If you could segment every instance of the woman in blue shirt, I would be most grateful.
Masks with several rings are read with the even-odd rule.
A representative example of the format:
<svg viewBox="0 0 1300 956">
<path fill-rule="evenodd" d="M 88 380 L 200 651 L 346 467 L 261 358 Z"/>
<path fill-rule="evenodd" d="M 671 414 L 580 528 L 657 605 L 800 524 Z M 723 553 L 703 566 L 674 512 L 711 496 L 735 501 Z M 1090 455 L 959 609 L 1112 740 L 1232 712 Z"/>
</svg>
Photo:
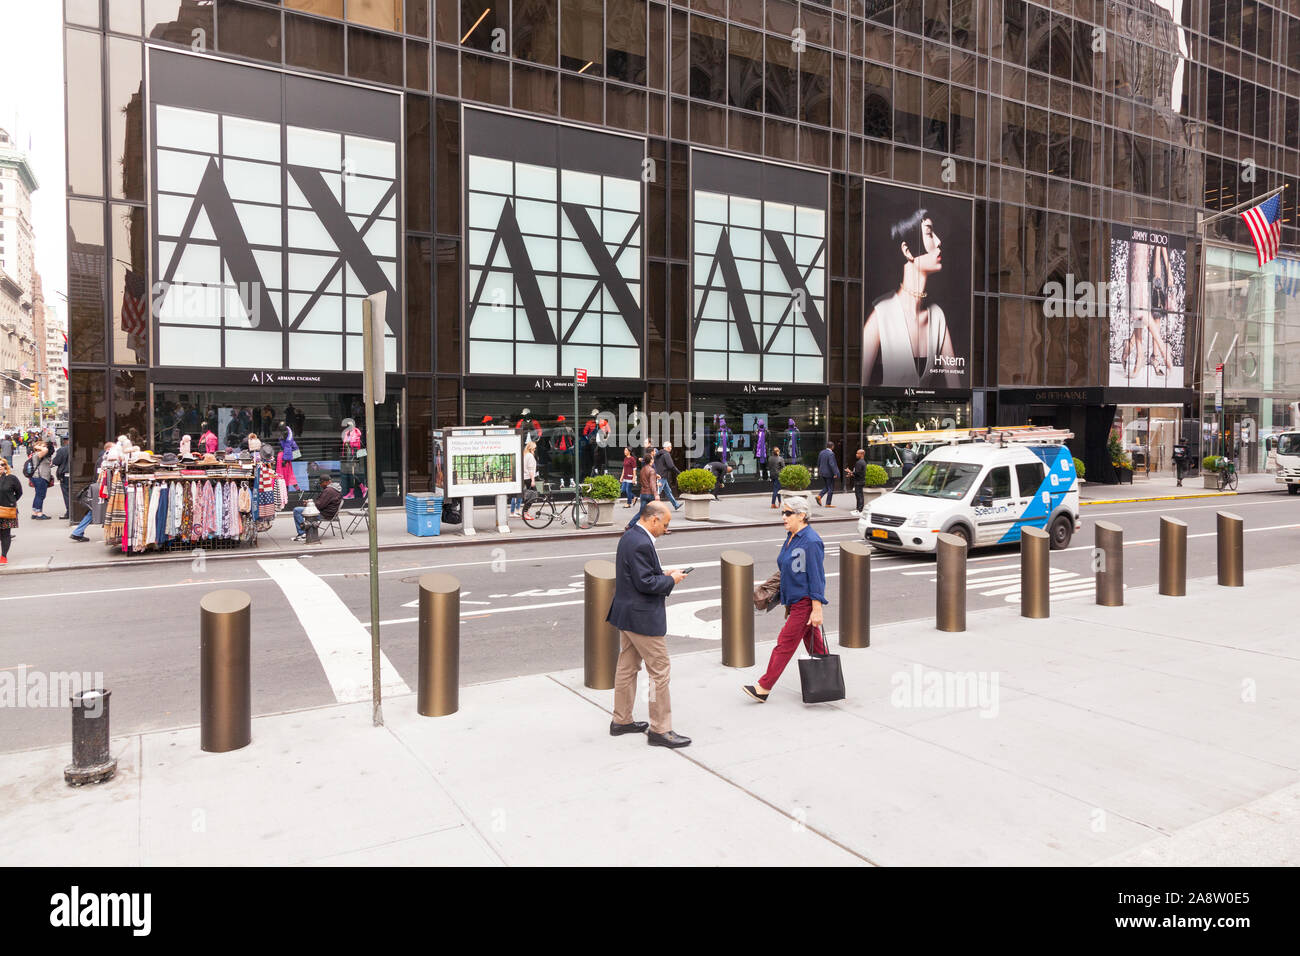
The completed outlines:
<svg viewBox="0 0 1300 956">
<path fill-rule="evenodd" d="M 822 633 L 826 578 L 824 566 L 825 549 L 822 539 L 809 525 L 809 511 L 806 499 L 792 498 L 783 503 L 782 516 L 787 535 L 778 558 L 780 577 L 779 601 L 787 610 L 787 617 L 771 655 L 766 673 L 759 680 L 757 684 L 743 686 L 744 693 L 758 702 L 765 702 L 772 688 L 782 673 L 800 641 L 804 641 L 811 653 L 828 653 Z"/>
</svg>

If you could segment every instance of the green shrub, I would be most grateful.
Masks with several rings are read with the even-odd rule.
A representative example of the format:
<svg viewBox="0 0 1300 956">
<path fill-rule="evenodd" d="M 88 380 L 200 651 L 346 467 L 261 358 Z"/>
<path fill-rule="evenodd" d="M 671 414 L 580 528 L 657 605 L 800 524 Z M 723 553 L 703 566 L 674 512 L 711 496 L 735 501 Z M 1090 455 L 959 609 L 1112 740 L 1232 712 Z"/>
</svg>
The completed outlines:
<svg viewBox="0 0 1300 956">
<path fill-rule="evenodd" d="M 1113 466 L 1117 468 L 1127 468 L 1131 469 L 1132 465 L 1130 456 L 1125 450 L 1117 434 L 1112 433 L 1109 437 L 1108 442 L 1108 452 Z"/>
<path fill-rule="evenodd" d="M 779 480 L 782 488 L 787 490 L 798 491 L 807 489 L 811 483 L 811 475 L 808 469 L 802 465 L 786 465 L 779 474 Z"/>
<path fill-rule="evenodd" d="M 873 488 L 884 486 L 888 480 L 888 475 L 886 471 L 882 466 L 875 464 L 868 464 L 865 469 L 864 482 L 864 486 Z"/>
<path fill-rule="evenodd" d="M 1222 460 L 1221 456 L 1213 455 L 1209 455 L 1203 458 L 1202 465 L 1203 470 L 1210 472 L 1217 471 Z"/>
<path fill-rule="evenodd" d="M 590 497 L 597 500 L 614 500 L 622 497 L 621 485 L 618 479 L 611 475 L 603 474 L 590 479 Z"/>
<path fill-rule="evenodd" d="M 1085 466 L 1083 461 L 1079 457 L 1074 457 L 1073 460 L 1074 465 L 1078 478 L 1083 479 L 1085 476 Z"/>
<path fill-rule="evenodd" d="M 683 493 L 692 494 L 709 493 L 715 486 L 716 480 L 712 471 L 702 468 L 695 468 L 682 471 L 677 476 L 678 487 Z"/>
</svg>

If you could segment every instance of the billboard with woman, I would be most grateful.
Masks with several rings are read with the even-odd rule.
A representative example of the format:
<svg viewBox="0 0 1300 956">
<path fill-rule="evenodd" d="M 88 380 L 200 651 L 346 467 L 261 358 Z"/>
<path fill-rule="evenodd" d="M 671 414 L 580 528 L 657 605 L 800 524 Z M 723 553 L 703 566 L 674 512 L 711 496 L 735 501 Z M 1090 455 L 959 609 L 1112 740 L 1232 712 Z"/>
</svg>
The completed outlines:
<svg viewBox="0 0 1300 956">
<path fill-rule="evenodd" d="M 1185 384 L 1184 363 L 1186 280 L 1186 238 L 1144 227 L 1112 226 L 1109 298 L 1110 336 L 1110 386 L 1183 388 Z"/>
<path fill-rule="evenodd" d="M 865 275 L 868 306 L 862 339 L 862 385 L 884 388 L 969 389 L 971 306 L 971 203 L 965 199 L 868 182 L 865 190 L 866 214 Z"/>
</svg>

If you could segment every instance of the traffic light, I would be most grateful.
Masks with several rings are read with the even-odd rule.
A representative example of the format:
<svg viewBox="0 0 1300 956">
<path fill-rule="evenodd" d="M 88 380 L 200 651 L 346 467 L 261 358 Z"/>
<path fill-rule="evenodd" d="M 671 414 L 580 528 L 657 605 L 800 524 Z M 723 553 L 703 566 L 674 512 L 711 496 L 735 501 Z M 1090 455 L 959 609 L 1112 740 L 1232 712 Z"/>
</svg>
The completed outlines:
<svg viewBox="0 0 1300 956">
<path fill-rule="evenodd" d="M 30 387 L 30 391 L 33 401 L 39 401 L 39 387 L 38 383 L 33 382 Z"/>
</svg>

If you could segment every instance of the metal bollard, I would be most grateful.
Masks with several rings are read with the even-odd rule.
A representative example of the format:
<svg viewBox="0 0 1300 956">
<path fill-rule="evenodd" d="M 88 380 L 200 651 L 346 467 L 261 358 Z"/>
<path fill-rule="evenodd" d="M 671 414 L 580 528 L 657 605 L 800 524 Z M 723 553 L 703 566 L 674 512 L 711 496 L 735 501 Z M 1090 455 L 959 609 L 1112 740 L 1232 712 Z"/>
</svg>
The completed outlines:
<svg viewBox="0 0 1300 956">
<path fill-rule="evenodd" d="M 736 550 L 728 550 L 721 553 L 722 665 L 732 667 L 751 667 L 755 662 L 754 617 L 753 593 L 754 589 L 753 558 L 747 553 Z"/>
<path fill-rule="evenodd" d="M 870 560 L 871 548 L 863 542 L 847 542 L 840 545 L 840 574 L 839 645 L 851 648 L 865 648 L 870 646 Z"/>
<path fill-rule="evenodd" d="M 1021 533 L 1021 617 L 1041 619 L 1050 617 L 1050 537 L 1043 529 L 1024 527 Z"/>
<path fill-rule="evenodd" d="M 1095 526 L 1094 564 L 1095 568 L 1095 599 L 1097 606 L 1118 607 L 1124 605 L 1123 558 L 1123 530 L 1118 525 L 1099 520 Z"/>
<path fill-rule="evenodd" d="M 250 641 L 251 597 L 241 590 L 220 590 L 206 594 L 201 600 L 201 701 L 201 749 L 206 752 L 228 752 L 247 746 L 251 741 L 251 696 Z"/>
<path fill-rule="evenodd" d="M 1218 584 L 1227 587 L 1242 587 L 1244 583 L 1243 559 L 1244 555 L 1244 520 L 1239 515 L 1219 511 L 1216 515 Z"/>
<path fill-rule="evenodd" d="M 1179 519 L 1162 516 L 1160 520 L 1159 567 L 1159 594 L 1167 596 L 1186 596 L 1187 544 L 1187 524 Z"/>
<path fill-rule="evenodd" d="M 937 537 L 936 556 L 936 596 L 937 600 L 936 625 L 938 630 L 952 632 L 966 631 L 966 564 L 967 544 L 961 537 L 941 532 Z"/>
<path fill-rule="evenodd" d="M 441 573 L 426 573 L 419 578 L 418 688 L 417 709 L 419 715 L 433 717 L 454 714 L 459 710 L 459 622 L 460 582 L 452 575 Z"/>
<path fill-rule="evenodd" d="M 615 676 L 621 641 L 619 630 L 606 621 L 614 597 L 616 581 L 616 567 L 612 562 L 605 560 L 590 560 L 584 566 L 584 683 L 587 688 L 608 690 L 615 686 Z"/>
<path fill-rule="evenodd" d="M 64 769 L 64 777 L 67 784 L 74 787 L 107 781 L 114 776 L 118 761 L 110 756 L 109 699 L 112 692 L 101 689 L 90 689 L 76 692 L 70 698 L 72 713 L 72 743 L 73 761 Z"/>
</svg>

